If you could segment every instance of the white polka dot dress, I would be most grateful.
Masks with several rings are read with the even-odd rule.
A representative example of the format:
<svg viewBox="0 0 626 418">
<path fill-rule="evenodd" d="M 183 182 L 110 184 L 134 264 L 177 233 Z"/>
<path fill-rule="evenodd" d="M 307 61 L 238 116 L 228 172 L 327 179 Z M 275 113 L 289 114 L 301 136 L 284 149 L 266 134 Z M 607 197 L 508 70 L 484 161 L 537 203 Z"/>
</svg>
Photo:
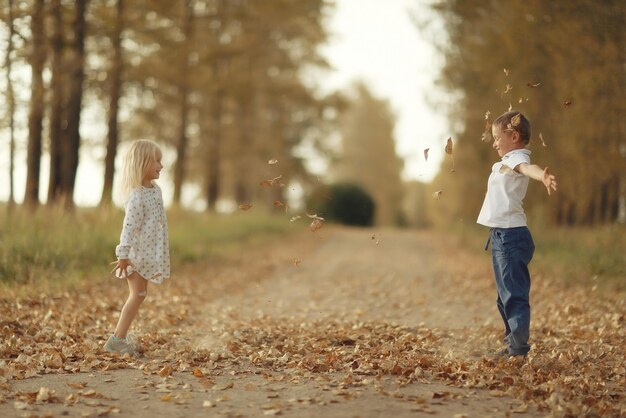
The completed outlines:
<svg viewBox="0 0 626 418">
<path fill-rule="evenodd" d="M 141 186 L 132 190 L 125 207 L 125 215 L 122 232 L 120 238 L 120 242 L 115 251 L 118 259 L 130 259 L 132 266 L 127 269 L 129 274 L 135 271 L 148 281 L 159 284 L 170 276 L 170 262 L 168 238 L 168 228 L 161 191 L 155 183 L 151 188 Z M 123 278 L 119 272 L 117 277 Z"/>
</svg>

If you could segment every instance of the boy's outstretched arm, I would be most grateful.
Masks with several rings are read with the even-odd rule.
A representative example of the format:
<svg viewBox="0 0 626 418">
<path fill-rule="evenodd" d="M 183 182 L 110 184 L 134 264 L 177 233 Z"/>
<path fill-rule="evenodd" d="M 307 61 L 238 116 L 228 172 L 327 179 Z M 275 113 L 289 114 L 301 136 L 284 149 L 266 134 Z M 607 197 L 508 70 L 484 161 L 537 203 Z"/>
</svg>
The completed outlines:
<svg viewBox="0 0 626 418">
<path fill-rule="evenodd" d="M 536 165 L 527 164 L 523 163 L 518 165 L 515 170 L 524 175 L 528 177 L 542 182 L 546 188 L 549 195 L 551 194 L 551 190 L 557 191 L 557 184 L 556 179 L 554 175 L 550 174 L 548 166 L 544 169 Z"/>
</svg>

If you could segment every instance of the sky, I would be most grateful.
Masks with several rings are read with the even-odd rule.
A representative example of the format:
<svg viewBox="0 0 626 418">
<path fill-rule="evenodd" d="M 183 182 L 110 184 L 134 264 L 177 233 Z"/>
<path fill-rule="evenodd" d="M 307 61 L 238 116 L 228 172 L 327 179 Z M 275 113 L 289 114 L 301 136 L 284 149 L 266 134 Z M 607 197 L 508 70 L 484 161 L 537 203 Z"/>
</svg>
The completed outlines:
<svg viewBox="0 0 626 418">
<path fill-rule="evenodd" d="M 320 74 L 317 83 L 321 91 L 346 90 L 357 80 L 364 81 L 375 96 L 388 101 L 397 119 L 394 133 L 397 154 L 406 161 L 402 178 L 409 180 L 430 181 L 436 174 L 444 154 L 445 141 L 450 135 L 450 129 L 444 112 L 435 108 L 432 103 L 444 97 L 435 84 L 443 59 L 427 37 L 412 22 L 409 12 L 428 19 L 423 0 L 336 0 L 336 6 L 328 22 L 331 38 L 320 50 L 334 69 Z M 101 193 L 103 172 L 101 152 L 90 147 L 82 147 L 78 171 L 75 200 L 78 205 L 90 206 L 98 204 Z M 0 166 L 3 170 L 0 176 L 0 201 L 8 200 L 8 139 L 1 141 Z M 23 198 L 25 178 L 25 150 L 21 148 L 16 156 L 16 201 L 21 202 Z M 48 160 L 45 156 L 42 162 L 42 196 L 47 189 Z M 167 173 L 162 180 L 165 201 L 171 199 L 171 192 L 167 186 Z M 428 162 L 424 158 L 424 148 L 430 148 Z M 87 109 L 84 121 L 89 121 L 91 110 Z M 90 136 L 81 127 L 81 135 Z M 106 135 L 103 131 L 95 136 Z"/>
<path fill-rule="evenodd" d="M 415 13 L 421 20 L 428 15 L 422 0 L 336 0 L 336 9 L 330 21 L 331 42 L 321 50 L 335 69 L 321 82 L 324 88 L 346 89 L 356 80 L 364 80 L 376 97 L 389 101 L 397 118 L 395 131 L 396 151 L 405 161 L 404 180 L 430 181 L 437 173 L 444 151 L 445 143 L 450 134 L 445 112 L 436 110 L 432 103 L 445 97 L 435 85 L 443 60 L 425 34 L 421 33 L 411 19 L 409 12 Z M 424 159 L 424 148 L 430 148 L 428 160 Z"/>
</svg>

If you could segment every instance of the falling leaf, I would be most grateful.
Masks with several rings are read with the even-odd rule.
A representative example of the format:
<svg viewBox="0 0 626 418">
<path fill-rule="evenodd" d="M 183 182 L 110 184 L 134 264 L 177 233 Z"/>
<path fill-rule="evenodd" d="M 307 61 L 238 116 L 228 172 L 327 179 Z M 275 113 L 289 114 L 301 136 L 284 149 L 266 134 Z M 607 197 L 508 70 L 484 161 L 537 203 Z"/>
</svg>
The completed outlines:
<svg viewBox="0 0 626 418">
<path fill-rule="evenodd" d="M 518 103 L 521 103 L 519 104 L 523 103 L 523 98 L 520 97 L 518 100 Z"/>
<path fill-rule="evenodd" d="M 297 258 L 294 258 L 293 261 L 293 265 L 297 267 L 301 262 L 301 260 Z"/>
<path fill-rule="evenodd" d="M 271 187 L 275 185 L 283 186 L 285 185 L 279 181 L 284 177 L 280 175 L 271 179 L 260 181 L 260 185 L 264 187 Z"/>
<path fill-rule="evenodd" d="M 542 133 L 540 131 L 539 135 L 539 138 L 541 141 L 543 147 L 547 147 L 547 146 L 544 140 Z"/>
<path fill-rule="evenodd" d="M 488 119 L 491 113 L 488 109 L 485 114 L 485 120 L 489 120 Z"/>
<path fill-rule="evenodd" d="M 505 68 L 503 69 L 505 76 L 508 76 L 509 74 L 509 70 Z"/>
<path fill-rule="evenodd" d="M 278 200 L 276 200 L 273 202 L 273 206 L 276 208 L 279 208 L 284 206 L 286 205 L 282 202 Z"/>
<path fill-rule="evenodd" d="M 315 232 L 323 227 L 323 220 L 317 219 L 315 219 L 311 222 L 310 227 L 311 232 Z"/>
<path fill-rule="evenodd" d="M 513 173 L 513 170 L 509 167 L 506 165 L 502 164 L 499 169 L 499 173 L 503 174 L 512 173 Z"/>
<path fill-rule="evenodd" d="M 423 154 L 424 152 L 424 157 L 426 161 L 428 160 L 428 156 L 429 150 L 431 148 L 426 148 L 425 150 L 424 148 Z"/>
<path fill-rule="evenodd" d="M 312 215 L 305 212 L 306 216 L 310 218 L 322 221 L 326 220 L 324 218 L 319 216 L 316 214 L 314 214 Z"/>
<path fill-rule="evenodd" d="M 568 100 L 563 103 L 563 104 L 566 109 L 568 109 L 572 104 L 573 103 L 572 100 Z"/>
<path fill-rule="evenodd" d="M 534 83 L 529 82 L 528 84 L 527 82 L 527 86 L 533 88 L 539 87 L 541 84 L 540 82 Z"/>
<path fill-rule="evenodd" d="M 433 197 L 436 199 L 439 199 L 442 193 L 442 190 L 439 190 L 433 193 Z"/>
<path fill-rule="evenodd" d="M 276 159 L 272 159 L 268 161 L 269 166 L 270 165 L 274 165 L 278 163 L 278 160 Z"/>
<path fill-rule="evenodd" d="M 252 208 L 254 206 L 251 204 L 241 204 L 240 206 L 239 204 L 239 209 L 246 211 Z"/>
<path fill-rule="evenodd" d="M 506 94 L 513 89 L 511 85 L 507 83 L 505 87 L 505 92 L 504 90 L 503 94 Z"/>
<path fill-rule="evenodd" d="M 453 143 L 451 138 L 450 136 L 447 140 L 445 148 L 445 152 L 450 155 L 452 155 L 453 151 Z"/>
<path fill-rule="evenodd" d="M 290 220 L 290 222 L 293 222 L 301 218 L 301 216 L 299 215 L 295 215 L 297 216 L 293 216 Z"/>
<path fill-rule="evenodd" d="M 512 111 L 513 108 L 511 104 L 509 104 L 508 110 L 509 112 Z"/>
</svg>

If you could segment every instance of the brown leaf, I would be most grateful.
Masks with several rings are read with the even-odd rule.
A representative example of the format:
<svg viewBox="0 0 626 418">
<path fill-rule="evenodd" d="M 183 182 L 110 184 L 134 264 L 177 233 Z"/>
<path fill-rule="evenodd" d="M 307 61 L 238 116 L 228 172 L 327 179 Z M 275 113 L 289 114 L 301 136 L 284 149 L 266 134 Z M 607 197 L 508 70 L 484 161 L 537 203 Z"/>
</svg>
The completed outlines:
<svg viewBox="0 0 626 418">
<path fill-rule="evenodd" d="M 426 148 L 425 150 L 424 148 L 423 154 L 424 152 L 424 157 L 426 161 L 428 160 L 428 156 L 429 150 L 431 148 Z"/>
<path fill-rule="evenodd" d="M 453 143 L 451 138 L 450 136 L 447 140 L 445 148 L 445 152 L 450 155 L 452 155 L 453 151 Z"/>
<path fill-rule="evenodd" d="M 433 193 L 433 197 L 436 199 L 439 199 L 442 193 L 442 190 L 439 190 Z"/>
<path fill-rule="evenodd" d="M 528 84 L 527 82 L 527 86 L 533 88 L 539 87 L 541 84 L 540 82 L 534 83 L 529 82 Z"/>
<path fill-rule="evenodd" d="M 239 204 L 239 209 L 245 211 L 246 211 L 252 208 L 254 206 L 251 204 L 241 204 L 240 206 Z"/>
<path fill-rule="evenodd" d="M 278 163 L 278 160 L 276 159 L 272 159 L 268 161 L 269 166 L 270 165 L 274 165 Z"/>
<path fill-rule="evenodd" d="M 311 232 L 315 232 L 323 227 L 323 220 L 321 219 L 315 219 L 311 222 L 310 227 Z"/>
</svg>

